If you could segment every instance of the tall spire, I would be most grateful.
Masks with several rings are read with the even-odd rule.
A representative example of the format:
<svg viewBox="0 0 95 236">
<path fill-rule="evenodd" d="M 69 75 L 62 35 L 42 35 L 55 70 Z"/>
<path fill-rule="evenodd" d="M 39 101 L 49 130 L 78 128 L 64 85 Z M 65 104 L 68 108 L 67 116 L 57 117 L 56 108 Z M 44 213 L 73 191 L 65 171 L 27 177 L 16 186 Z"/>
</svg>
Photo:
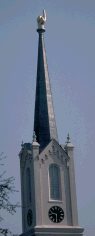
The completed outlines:
<svg viewBox="0 0 95 236">
<path fill-rule="evenodd" d="M 56 126 L 54 112 L 52 98 L 51 90 L 50 86 L 50 82 L 48 70 L 46 55 L 44 42 L 44 38 L 43 34 L 45 31 L 44 24 L 46 20 L 46 14 L 44 9 L 43 13 L 43 17 L 41 16 L 39 16 L 37 20 L 38 22 L 38 27 L 37 31 L 39 34 L 38 54 L 37 74 L 36 88 L 35 107 L 34 125 L 34 129 L 37 139 L 37 141 L 40 145 L 40 151 L 42 151 L 50 141 L 50 140 L 54 138 L 57 142 L 58 140 Z"/>
</svg>

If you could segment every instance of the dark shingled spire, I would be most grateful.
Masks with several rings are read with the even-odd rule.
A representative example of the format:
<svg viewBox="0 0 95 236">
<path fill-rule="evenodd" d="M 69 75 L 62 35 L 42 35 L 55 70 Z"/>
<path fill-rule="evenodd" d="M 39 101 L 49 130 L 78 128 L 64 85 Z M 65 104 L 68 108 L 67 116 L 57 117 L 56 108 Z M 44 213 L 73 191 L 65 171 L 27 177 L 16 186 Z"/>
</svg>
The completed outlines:
<svg viewBox="0 0 95 236">
<path fill-rule="evenodd" d="M 54 112 L 50 84 L 48 69 L 46 55 L 44 42 L 44 38 L 43 34 L 45 31 L 45 29 L 38 29 L 37 31 L 39 34 L 38 54 L 37 76 L 36 87 L 35 108 L 34 125 L 34 129 L 37 139 L 37 141 L 40 145 L 40 152 L 43 150 L 50 141 L 50 140 L 54 138 L 57 142 L 58 140 L 56 126 Z"/>
</svg>

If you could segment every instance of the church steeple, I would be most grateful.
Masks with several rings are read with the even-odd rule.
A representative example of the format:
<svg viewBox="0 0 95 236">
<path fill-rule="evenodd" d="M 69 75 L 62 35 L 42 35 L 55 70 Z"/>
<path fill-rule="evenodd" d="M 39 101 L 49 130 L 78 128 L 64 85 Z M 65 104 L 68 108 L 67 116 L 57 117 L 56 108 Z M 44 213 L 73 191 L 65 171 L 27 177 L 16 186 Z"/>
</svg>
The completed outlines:
<svg viewBox="0 0 95 236">
<path fill-rule="evenodd" d="M 37 75 L 36 88 L 35 107 L 34 125 L 34 129 L 37 139 L 37 141 L 40 145 L 40 151 L 42 151 L 50 141 L 50 140 L 54 138 L 57 142 L 58 140 L 56 126 L 54 112 L 51 92 L 49 75 L 45 49 L 44 40 L 44 35 L 43 35 L 45 31 L 44 26 L 44 24 L 46 20 L 46 15 L 44 10 L 43 15 L 45 16 L 39 16 L 37 20 L 38 22 L 38 27 L 37 31 L 39 34 L 38 53 Z"/>
<path fill-rule="evenodd" d="M 44 42 L 43 33 L 45 32 L 44 25 L 46 18 L 45 10 L 43 16 L 37 18 L 38 24 L 39 41 L 38 52 L 37 81 L 36 88 L 35 114 L 34 123 L 34 127 L 33 140 L 32 144 L 28 143 L 22 143 L 22 148 L 19 154 L 20 160 L 21 181 L 22 213 L 22 220 L 23 234 L 20 236 L 28 236 L 32 235 L 37 236 L 37 235 L 42 236 L 48 235 L 55 236 L 63 236 L 67 235 L 72 236 L 78 236 L 83 235 L 83 228 L 79 227 L 78 224 L 77 201 L 76 196 L 75 175 L 74 166 L 74 145 L 70 141 L 70 137 L 68 133 L 67 142 L 66 146 L 59 145 L 58 140 L 53 107 L 47 63 Z"/>
</svg>

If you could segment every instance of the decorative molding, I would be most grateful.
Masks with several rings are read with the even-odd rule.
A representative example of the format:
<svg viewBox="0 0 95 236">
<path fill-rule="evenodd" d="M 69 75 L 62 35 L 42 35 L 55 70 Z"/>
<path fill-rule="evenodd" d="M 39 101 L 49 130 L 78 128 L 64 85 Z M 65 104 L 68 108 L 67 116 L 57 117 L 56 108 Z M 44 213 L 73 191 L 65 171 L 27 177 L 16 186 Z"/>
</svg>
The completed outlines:
<svg viewBox="0 0 95 236">
<path fill-rule="evenodd" d="M 40 169 L 41 167 L 41 162 L 39 165 Z"/>
<path fill-rule="evenodd" d="M 48 200 L 49 203 L 59 203 L 57 204 L 62 203 L 64 202 L 60 200 Z"/>
<path fill-rule="evenodd" d="M 28 159 L 31 165 L 32 158 L 32 156 L 27 150 L 23 150 L 21 154 L 20 159 L 21 169 L 22 167 L 24 171 L 25 168 L 26 162 Z"/>
<path fill-rule="evenodd" d="M 37 157 L 37 160 L 39 160 L 39 154 Z"/>
<path fill-rule="evenodd" d="M 49 156 L 56 155 L 56 156 L 62 164 L 65 164 L 65 162 L 69 162 L 70 157 L 69 157 L 59 144 L 54 140 L 52 140 L 49 144 L 42 152 L 42 153 L 37 156 L 37 160 L 39 161 L 41 165 L 43 164 L 48 160 Z"/>
<path fill-rule="evenodd" d="M 48 157 L 45 153 L 45 160 L 49 159 L 48 158 Z"/>
<path fill-rule="evenodd" d="M 48 150 L 50 156 L 51 155 L 53 154 L 52 151 Z"/>
<path fill-rule="evenodd" d="M 44 159 L 41 159 L 41 163 L 44 164 L 45 160 L 44 162 Z"/>
<path fill-rule="evenodd" d="M 67 169 L 69 169 L 69 161 L 67 161 Z"/>
<path fill-rule="evenodd" d="M 58 154 L 57 153 L 55 150 L 55 146 L 53 144 L 52 149 L 53 150 L 52 153 L 54 155 Z"/>
</svg>

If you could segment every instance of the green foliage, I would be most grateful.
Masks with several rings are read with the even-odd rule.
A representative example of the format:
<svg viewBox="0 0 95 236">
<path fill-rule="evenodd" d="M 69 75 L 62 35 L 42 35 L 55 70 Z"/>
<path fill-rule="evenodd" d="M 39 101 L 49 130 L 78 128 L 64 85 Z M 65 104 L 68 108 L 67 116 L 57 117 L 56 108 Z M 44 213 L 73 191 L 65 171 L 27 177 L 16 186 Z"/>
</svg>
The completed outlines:
<svg viewBox="0 0 95 236">
<path fill-rule="evenodd" d="M 15 204 L 11 204 L 9 197 L 9 194 L 12 193 L 12 194 L 19 191 L 15 190 L 14 182 L 15 178 L 13 176 L 8 178 L 5 178 L 3 177 L 5 173 L 5 170 L 0 176 L 0 209 L 3 209 L 7 211 L 13 215 L 15 213 L 16 213 L 17 206 L 18 207 L 20 207 L 19 202 Z M 11 230 L 10 232 L 9 229 L 4 229 L 0 228 L 0 235 L 9 236 L 9 235 L 12 236 L 17 236 L 16 234 L 12 234 Z M 0 156 L 0 161 L 5 158 L 7 157 L 2 157 L 2 153 L 3 154 L 2 152 Z M 0 214 L 0 223 L 3 219 Z M 1 166 L 5 164 L 0 164 Z"/>
</svg>

